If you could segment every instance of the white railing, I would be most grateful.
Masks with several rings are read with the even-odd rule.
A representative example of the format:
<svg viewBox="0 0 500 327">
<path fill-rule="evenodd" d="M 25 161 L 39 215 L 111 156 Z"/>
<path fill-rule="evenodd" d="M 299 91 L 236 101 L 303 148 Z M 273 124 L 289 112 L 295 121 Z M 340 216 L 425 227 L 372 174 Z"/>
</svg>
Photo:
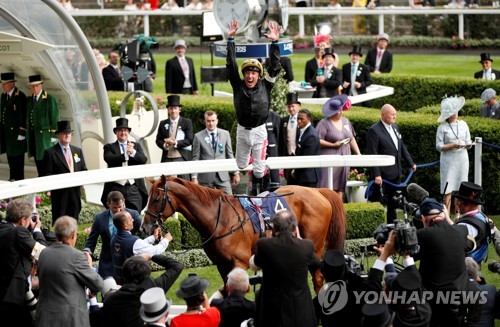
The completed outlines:
<svg viewBox="0 0 500 327">
<path fill-rule="evenodd" d="M 500 8 L 455 9 L 447 8 L 429 8 L 391 7 L 379 7 L 375 9 L 370 9 L 362 7 L 344 7 L 336 9 L 332 9 L 327 7 L 316 7 L 300 8 L 290 7 L 288 11 L 290 16 L 298 16 L 299 26 L 299 35 L 305 35 L 305 25 L 304 16 L 330 15 L 334 16 L 355 15 L 367 15 L 378 16 L 378 28 L 379 34 L 384 33 L 384 15 L 458 15 L 458 30 L 460 38 L 464 39 L 464 15 L 500 15 Z M 156 10 L 152 11 L 144 10 L 130 11 L 106 9 L 92 9 L 71 11 L 70 14 L 75 17 L 82 17 L 89 16 L 93 17 L 100 16 L 143 16 L 144 30 L 144 35 L 149 36 L 150 32 L 149 25 L 149 16 L 198 16 L 202 14 L 202 11 L 189 10 L 183 8 L 175 10 Z"/>
</svg>

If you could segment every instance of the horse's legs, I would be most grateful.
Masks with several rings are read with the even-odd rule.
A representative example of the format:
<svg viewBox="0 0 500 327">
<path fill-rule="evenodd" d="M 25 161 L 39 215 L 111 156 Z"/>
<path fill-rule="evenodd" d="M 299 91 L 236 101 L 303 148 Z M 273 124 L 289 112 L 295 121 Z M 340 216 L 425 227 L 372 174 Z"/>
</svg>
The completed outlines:
<svg viewBox="0 0 500 327">
<path fill-rule="evenodd" d="M 312 280 L 314 288 L 316 294 L 318 294 L 323 284 L 324 280 L 324 279 L 318 268 L 317 270 L 311 273 L 312 277 Z"/>
</svg>

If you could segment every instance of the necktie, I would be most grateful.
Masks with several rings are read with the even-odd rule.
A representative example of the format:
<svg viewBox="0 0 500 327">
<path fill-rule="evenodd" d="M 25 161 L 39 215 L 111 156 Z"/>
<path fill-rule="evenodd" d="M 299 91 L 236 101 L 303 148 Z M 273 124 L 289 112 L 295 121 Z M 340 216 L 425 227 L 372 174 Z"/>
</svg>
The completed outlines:
<svg viewBox="0 0 500 327">
<path fill-rule="evenodd" d="M 293 116 L 291 117 L 290 118 L 290 127 L 293 128 L 295 127 L 295 119 L 297 119 Z"/>
<path fill-rule="evenodd" d="M 378 51 L 377 57 L 380 58 L 382 57 L 382 52 L 380 51 Z"/>
<path fill-rule="evenodd" d="M 211 139 L 212 147 L 215 153 L 216 149 L 216 144 L 215 133 L 213 132 L 209 133 L 211 134 Z"/>
<path fill-rule="evenodd" d="M 356 65 L 354 64 L 352 64 L 351 69 L 351 74 L 355 74 L 356 72 Z"/>
<path fill-rule="evenodd" d="M 37 101 L 37 97 L 35 94 L 33 97 L 33 101 L 36 105 Z"/>
<path fill-rule="evenodd" d="M 119 67 L 117 65 L 116 70 L 116 71 L 119 76 L 120 78 L 121 76 L 121 72 Z"/>
<path fill-rule="evenodd" d="M 184 57 L 181 57 L 181 65 L 183 70 L 189 69 L 188 68 L 188 66 L 186 61 Z"/>
<path fill-rule="evenodd" d="M 111 237 L 113 237 L 116 233 L 116 227 L 114 225 L 113 220 L 110 216 L 108 224 Z"/>
<path fill-rule="evenodd" d="M 176 121 L 171 121 L 170 130 L 170 135 L 168 136 L 172 137 L 175 137 L 176 123 Z"/>
<path fill-rule="evenodd" d="M 492 109 L 494 109 L 490 106 L 488 106 L 487 113 L 487 117 L 491 117 Z"/>
<path fill-rule="evenodd" d="M 125 157 L 126 159 L 127 157 L 127 155 L 126 151 L 125 144 L 120 143 L 122 144 L 120 144 L 122 150 Z"/>
<path fill-rule="evenodd" d="M 10 98 L 9 94 L 6 94 L 6 98 L 5 96 L 6 102 L 8 102 Z"/>
<path fill-rule="evenodd" d="M 67 147 L 64 148 L 65 158 L 67 162 L 68 166 L 72 172 L 72 170 L 73 163 L 70 155 L 70 153 L 69 148 Z"/>
</svg>

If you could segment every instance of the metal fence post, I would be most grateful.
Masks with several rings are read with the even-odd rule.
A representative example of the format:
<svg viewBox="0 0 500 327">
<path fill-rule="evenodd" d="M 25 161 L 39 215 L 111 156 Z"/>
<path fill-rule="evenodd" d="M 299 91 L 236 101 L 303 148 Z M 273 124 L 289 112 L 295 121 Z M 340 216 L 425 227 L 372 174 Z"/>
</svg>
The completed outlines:
<svg viewBox="0 0 500 327">
<path fill-rule="evenodd" d="M 482 137 L 475 137 L 474 161 L 474 183 L 479 184 L 477 185 L 482 185 Z"/>
</svg>

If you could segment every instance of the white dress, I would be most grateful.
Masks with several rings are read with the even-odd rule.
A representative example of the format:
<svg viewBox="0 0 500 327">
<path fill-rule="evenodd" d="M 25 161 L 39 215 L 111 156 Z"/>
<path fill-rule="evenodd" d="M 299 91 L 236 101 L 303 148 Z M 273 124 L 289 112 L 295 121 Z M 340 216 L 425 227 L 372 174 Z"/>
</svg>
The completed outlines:
<svg viewBox="0 0 500 327">
<path fill-rule="evenodd" d="M 441 152 L 440 159 L 440 175 L 441 193 L 444 194 L 446 183 L 448 183 L 446 190 L 447 194 L 453 191 L 458 191 L 461 181 L 468 181 L 469 161 L 467 149 L 464 147 L 447 151 L 442 151 L 443 145 L 451 143 L 458 143 L 463 145 L 471 143 L 471 139 L 469 129 L 466 122 L 459 120 L 456 122 L 450 124 L 446 121 L 440 124 L 437 130 L 436 137 L 436 149 Z"/>
</svg>

